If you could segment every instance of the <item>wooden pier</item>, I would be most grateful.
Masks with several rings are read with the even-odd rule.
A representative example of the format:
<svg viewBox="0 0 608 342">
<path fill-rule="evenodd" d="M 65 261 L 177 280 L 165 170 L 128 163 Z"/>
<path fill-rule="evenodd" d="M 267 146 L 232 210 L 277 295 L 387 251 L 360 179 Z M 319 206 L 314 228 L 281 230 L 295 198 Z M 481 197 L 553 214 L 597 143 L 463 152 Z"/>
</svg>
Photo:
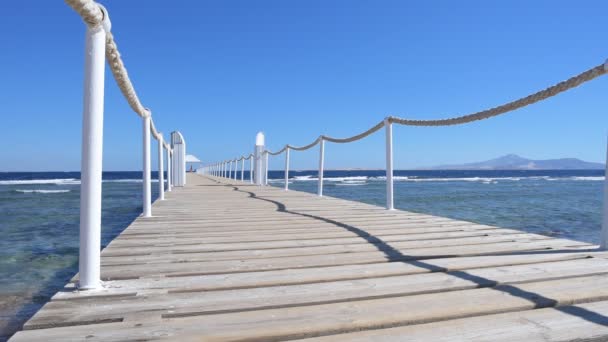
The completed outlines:
<svg viewBox="0 0 608 342">
<path fill-rule="evenodd" d="M 154 203 L 153 218 L 138 218 L 102 252 L 103 290 L 75 291 L 74 279 L 35 315 L 10 341 L 114 341 L 171 339 L 181 341 L 276 341 L 315 338 L 322 341 L 532 341 L 602 340 L 608 337 L 608 253 L 598 251 L 593 245 L 445 218 L 396 210 L 390 211 L 371 205 L 299 192 L 190 174 L 187 186 L 166 194 L 166 200 Z"/>
</svg>

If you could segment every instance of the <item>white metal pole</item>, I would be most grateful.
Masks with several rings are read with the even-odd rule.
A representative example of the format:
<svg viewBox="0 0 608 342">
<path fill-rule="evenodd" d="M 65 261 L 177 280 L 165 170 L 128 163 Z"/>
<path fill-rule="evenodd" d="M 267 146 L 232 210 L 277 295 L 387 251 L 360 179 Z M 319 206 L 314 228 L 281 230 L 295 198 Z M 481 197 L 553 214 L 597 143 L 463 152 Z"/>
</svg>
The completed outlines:
<svg viewBox="0 0 608 342">
<path fill-rule="evenodd" d="M 606 162 L 604 182 L 603 204 L 602 219 L 602 230 L 600 246 L 601 249 L 604 250 L 608 249 L 608 148 L 607 146 Z"/>
<path fill-rule="evenodd" d="M 285 176 L 284 174 L 285 181 L 284 188 L 287 192 L 288 188 L 289 169 L 290 157 L 290 148 L 288 147 L 286 148 L 285 163 Z"/>
<path fill-rule="evenodd" d="M 168 149 L 166 149 L 167 155 L 167 192 L 171 192 L 172 190 L 171 178 L 172 180 L 171 173 L 172 168 L 171 157 L 171 151 Z"/>
<path fill-rule="evenodd" d="M 250 156 L 250 165 L 249 169 L 250 173 L 250 184 L 252 184 L 254 183 L 253 179 L 254 171 L 254 160 L 253 156 Z"/>
<path fill-rule="evenodd" d="M 254 153 L 254 157 L 255 171 L 254 175 L 255 179 L 255 184 L 259 186 L 264 185 L 263 178 L 263 157 L 262 155 L 264 150 L 265 140 L 264 134 L 262 132 L 258 132 L 256 136 L 256 141 Z"/>
<path fill-rule="evenodd" d="M 265 186 L 268 185 L 268 180 L 269 162 L 269 154 L 266 150 L 265 154 L 264 167 L 264 184 Z"/>
<path fill-rule="evenodd" d="M 318 196 L 323 196 L 323 184 L 324 162 L 324 151 L 325 139 L 321 138 L 319 150 L 319 163 L 318 184 Z"/>
<path fill-rule="evenodd" d="M 152 217 L 151 208 L 151 174 L 150 149 L 150 112 L 148 112 L 146 116 L 142 119 L 143 125 L 143 183 L 143 217 Z"/>
<path fill-rule="evenodd" d="M 229 168 L 228 166 L 228 171 L 227 178 L 230 179 L 231 179 L 232 173 L 232 166 L 233 162 L 232 160 L 228 162 Z"/>
<path fill-rule="evenodd" d="M 81 163 L 80 223 L 79 270 L 79 288 L 83 290 L 99 288 L 101 286 L 100 279 L 101 216 L 102 184 L 103 127 L 104 97 L 105 49 L 106 32 L 101 25 L 94 28 L 87 28 L 85 42 L 85 70 L 84 75 L 82 140 Z M 107 21 L 107 30 L 109 31 L 109 21 Z"/>
<path fill-rule="evenodd" d="M 245 162 L 245 158 L 243 158 L 241 163 L 241 182 L 245 181 L 244 180 L 244 174 Z"/>
<path fill-rule="evenodd" d="M 159 191 L 159 200 L 164 200 L 164 173 L 163 146 L 163 137 L 159 132 L 158 147 L 158 169 Z"/>
<path fill-rule="evenodd" d="M 389 118 L 386 118 L 384 122 L 385 127 L 386 139 L 386 207 L 389 211 L 394 209 L 394 204 L 393 191 L 394 187 L 393 178 L 393 150 L 392 127 L 392 123 Z"/>
<path fill-rule="evenodd" d="M 234 180 L 237 180 L 238 168 L 238 161 L 239 160 L 235 159 L 235 165 Z"/>
</svg>

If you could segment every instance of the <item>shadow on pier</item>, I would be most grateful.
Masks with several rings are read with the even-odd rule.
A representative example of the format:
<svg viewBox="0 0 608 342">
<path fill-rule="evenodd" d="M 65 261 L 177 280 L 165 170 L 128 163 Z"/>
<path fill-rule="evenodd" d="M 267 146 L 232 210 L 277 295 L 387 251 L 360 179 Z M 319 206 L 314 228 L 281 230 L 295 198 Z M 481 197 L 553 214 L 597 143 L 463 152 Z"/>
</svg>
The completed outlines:
<svg viewBox="0 0 608 342">
<path fill-rule="evenodd" d="M 291 210 L 282 202 L 261 196 L 246 188 L 258 187 L 254 185 L 236 185 L 223 183 L 212 179 L 217 184 L 205 186 L 221 186 L 231 188 L 235 191 L 247 194 L 249 198 L 274 204 L 277 212 L 313 219 L 339 227 L 355 234 L 369 243 L 385 255 L 389 262 L 401 262 L 425 269 L 431 272 L 442 272 L 450 276 L 462 279 L 476 284 L 478 288 L 487 288 L 521 298 L 532 303 L 535 309 L 542 308 L 553 308 L 563 313 L 577 317 L 596 324 L 608 326 L 608 317 L 593 311 L 573 305 L 561 306 L 558 300 L 546 297 L 541 293 L 530 292 L 511 284 L 502 284 L 495 280 L 475 275 L 462 270 L 451 271 L 441 266 L 432 263 L 432 259 L 437 258 L 453 257 L 455 256 L 437 255 L 421 258 L 413 255 L 409 255 L 392 246 L 381 238 L 370 233 L 360 228 L 329 218 Z M 576 253 L 587 251 L 596 251 L 596 249 L 580 250 L 564 250 L 549 249 L 545 250 L 517 252 L 517 253 L 510 252 L 509 255 L 520 254 L 538 254 L 571 252 Z"/>
</svg>

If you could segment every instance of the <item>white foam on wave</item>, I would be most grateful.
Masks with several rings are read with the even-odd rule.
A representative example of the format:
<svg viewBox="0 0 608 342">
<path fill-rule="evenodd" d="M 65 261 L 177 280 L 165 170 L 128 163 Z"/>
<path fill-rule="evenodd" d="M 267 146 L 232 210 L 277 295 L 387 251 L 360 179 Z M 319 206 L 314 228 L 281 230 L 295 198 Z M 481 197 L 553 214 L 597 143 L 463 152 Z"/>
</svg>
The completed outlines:
<svg viewBox="0 0 608 342">
<path fill-rule="evenodd" d="M 604 181 L 606 177 L 602 176 L 595 177 L 593 176 L 576 176 L 578 177 L 573 177 L 569 178 L 572 180 L 581 181 Z"/>
<path fill-rule="evenodd" d="M 6 180 L 0 181 L 0 185 L 78 185 L 82 183 L 79 179 L 69 178 L 66 179 L 44 179 L 22 180 Z M 142 179 L 111 179 L 107 180 L 102 180 L 102 182 L 107 183 L 142 183 Z M 151 182 L 158 182 L 158 179 L 152 179 Z"/>
<path fill-rule="evenodd" d="M 58 193 L 66 193 L 72 191 L 70 190 L 65 189 L 59 190 L 52 190 L 34 189 L 17 189 L 16 192 L 25 193 L 41 193 L 45 194 Z"/>
<path fill-rule="evenodd" d="M 355 181 L 364 182 L 369 178 L 366 176 L 348 176 L 346 177 L 324 177 L 325 182 L 326 181 L 339 182 L 353 182 Z M 293 177 L 294 182 L 295 181 L 317 181 L 318 179 L 319 178 L 314 176 L 308 175 L 304 176 L 299 176 Z"/>
<path fill-rule="evenodd" d="M 298 181 L 308 181 L 317 180 L 319 179 L 310 175 L 306 175 L 304 176 L 297 176 L 293 177 L 293 180 Z"/>
<path fill-rule="evenodd" d="M 570 181 L 602 181 L 606 178 L 602 176 L 566 176 L 562 177 L 548 176 L 531 176 L 509 177 L 466 177 L 442 178 L 438 177 L 430 178 L 421 178 L 414 176 L 393 176 L 393 181 L 416 182 L 479 182 L 487 184 L 495 184 L 501 181 L 513 181 L 513 182 L 525 180 Z M 386 176 L 376 176 L 372 177 L 362 176 L 353 176 L 349 177 L 325 177 L 324 181 L 348 183 L 364 184 L 368 181 L 386 181 Z M 308 175 L 293 177 L 292 181 L 318 181 L 317 176 Z M 274 180 L 269 180 L 269 182 L 276 181 L 274 182 L 285 181 L 282 179 L 276 179 Z"/>
<path fill-rule="evenodd" d="M 30 185 L 51 184 L 58 184 L 65 185 L 76 184 L 80 184 L 80 180 L 72 178 L 65 179 L 44 179 L 22 180 L 6 180 L 0 181 L 0 185 Z"/>
</svg>

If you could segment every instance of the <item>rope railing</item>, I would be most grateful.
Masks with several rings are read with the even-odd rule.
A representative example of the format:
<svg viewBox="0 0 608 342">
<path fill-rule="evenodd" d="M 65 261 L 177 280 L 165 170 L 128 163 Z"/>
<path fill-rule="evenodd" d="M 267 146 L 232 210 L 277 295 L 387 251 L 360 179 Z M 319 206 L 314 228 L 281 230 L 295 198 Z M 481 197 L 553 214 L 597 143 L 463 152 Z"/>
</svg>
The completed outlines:
<svg viewBox="0 0 608 342">
<path fill-rule="evenodd" d="M 107 11 L 104 7 L 92 0 L 65 0 L 65 2 L 81 16 L 87 27 L 86 36 L 85 73 L 83 123 L 83 137 L 82 152 L 80 230 L 81 240 L 79 266 L 79 289 L 93 289 L 101 287 L 100 274 L 101 195 L 102 174 L 103 124 L 105 69 L 106 61 L 119 88 L 133 111 L 142 118 L 143 130 L 143 165 L 142 181 L 143 217 L 151 217 L 151 179 L 150 134 L 158 143 L 158 168 L 159 200 L 164 200 L 165 191 L 164 168 L 164 155 L 166 151 L 167 169 L 167 191 L 171 191 L 173 182 L 178 186 L 185 185 L 185 143 L 179 132 L 173 132 L 171 145 L 167 143 L 152 119 L 150 110 L 143 106 L 130 79 L 111 30 L 111 22 Z M 179 143 L 175 143 L 173 136 L 179 134 Z M 175 147 L 179 152 L 174 155 Z"/>
<path fill-rule="evenodd" d="M 394 209 L 393 190 L 393 158 L 392 125 L 395 124 L 409 126 L 428 126 L 433 127 L 459 125 L 492 118 L 527 106 L 557 95 L 608 73 L 608 61 L 603 63 L 549 87 L 513 101 L 481 111 L 442 119 L 431 119 L 425 120 L 404 118 L 389 116 L 363 132 L 346 138 L 337 138 L 325 135 L 321 135 L 309 144 L 301 146 L 295 146 L 288 144 L 276 151 L 271 151 L 264 148 L 264 138 L 261 131 L 256 138 L 256 147 L 253 160 L 255 160 L 256 166 L 251 166 L 250 170 L 255 170 L 255 184 L 260 185 L 268 185 L 268 155 L 276 156 L 285 152 L 285 190 L 288 190 L 289 178 L 289 156 L 290 150 L 305 151 L 319 144 L 318 195 L 323 196 L 324 152 L 324 145 L 325 141 L 336 143 L 348 143 L 360 140 L 378 131 L 384 127 L 386 132 L 386 209 Z M 606 180 L 604 193 L 605 197 L 602 245 L 603 250 L 608 247 L 608 180 Z M 225 173 L 218 172 L 212 167 L 210 174 L 214 176 L 225 177 Z M 218 163 L 220 170 L 222 169 L 222 163 Z M 262 138 L 259 144 L 260 134 Z M 608 174 L 608 164 L 606 173 Z"/>
<path fill-rule="evenodd" d="M 391 116 L 388 117 L 389 121 L 400 125 L 413 126 L 445 126 L 458 125 L 491 118 L 503 114 L 510 112 L 535 103 L 571 89 L 605 74 L 608 73 L 608 60 L 606 62 L 547 88 L 524 97 L 496 107 L 477 112 L 450 118 L 426 120 L 402 118 Z M 363 139 L 381 129 L 385 124 L 384 119 L 365 131 L 347 138 L 338 138 L 322 135 L 309 144 L 300 147 L 294 146 L 288 144 L 280 150 L 275 152 L 267 151 L 270 155 L 277 155 L 282 153 L 288 148 L 298 151 L 303 151 L 311 148 L 315 146 L 322 140 L 337 143 L 348 143 Z"/>
</svg>

